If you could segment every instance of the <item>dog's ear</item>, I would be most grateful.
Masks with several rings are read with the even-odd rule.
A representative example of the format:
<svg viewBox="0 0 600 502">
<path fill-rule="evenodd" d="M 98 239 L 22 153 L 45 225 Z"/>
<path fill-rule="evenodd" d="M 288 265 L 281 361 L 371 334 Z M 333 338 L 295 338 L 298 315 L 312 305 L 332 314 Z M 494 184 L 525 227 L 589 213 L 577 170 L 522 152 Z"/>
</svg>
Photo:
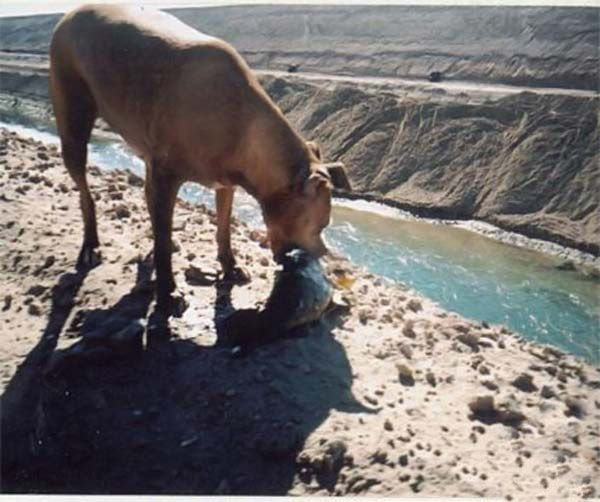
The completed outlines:
<svg viewBox="0 0 600 502">
<path fill-rule="evenodd" d="M 316 143 L 312 141 L 306 141 L 306 144 L 311 153 L 313 154 L 318 161 L 322 161 L 322 156 L 320 148 L 317 143 Z"/>
<path fill-rule="evenodd" d="M 327 163 L 323 164 L 327 171 L 334 187 L 343 190 L 347 191 L 351 191 L 352 187 L 349 179 L 346 172 L 344 164 L 341 162 L 335 162 L 333 163 Z"/>
<path fill-rule="evenodd" d="M 326 190 L 331 191 L 332 187 L 331 179 L 327 171 L 324 168 L 323 170 L 317 169 L 306 179 L 303 190 L 305 195 L 306 195 L 310 198 L 315 198 L 319 195 L 321 191 Z"/>
</svg>

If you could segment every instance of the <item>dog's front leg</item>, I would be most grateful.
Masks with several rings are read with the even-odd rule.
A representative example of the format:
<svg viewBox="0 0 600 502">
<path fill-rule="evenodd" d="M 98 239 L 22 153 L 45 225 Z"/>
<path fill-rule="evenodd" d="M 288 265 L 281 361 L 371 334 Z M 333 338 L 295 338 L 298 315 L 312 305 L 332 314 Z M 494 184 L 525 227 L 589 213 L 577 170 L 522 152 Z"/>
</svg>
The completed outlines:
<svg viewBox="0 0 600 502">
<path fill-rule="evenodd" d="M 218 250 L 218 259 L 222 268 L 224 280 L 240 284 L 249 282 L 250 278 L 248 273 L 236 264 L 236 260 L 231 247 L 231 219 L 234 190 L 233 186 L 216 189 L 217 229 L 216 237 Z"/>
</svg>

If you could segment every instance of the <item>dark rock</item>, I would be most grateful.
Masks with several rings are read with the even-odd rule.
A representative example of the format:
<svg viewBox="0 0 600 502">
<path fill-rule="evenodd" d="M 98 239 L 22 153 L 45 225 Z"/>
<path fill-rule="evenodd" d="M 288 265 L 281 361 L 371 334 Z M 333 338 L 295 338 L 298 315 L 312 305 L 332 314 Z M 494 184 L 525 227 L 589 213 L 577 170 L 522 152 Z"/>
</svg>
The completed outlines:
<svg viewBox="0 0 600 502">
<path fill-rule="evenodd" d="M 457 340 L 471 348 L 473 352 L 479 352 L 480 348 L 479 347 L 479 336 L 469 333 L 464 333 L 457 336 Z"/>
<path fill-rule="evenodd" d="M 565 416 L 570 417 L 574 417 L 580 419 L 585 415 L 585 411 L 583 403 L 571 397 L 566 397 L 565 404 L 567 408 L 565 411 Z"/>
<path fill-rule="evenodd" d="M 468 404 L 472 414 L 468 417 L 472 420 L 477 420 L 488 425 L 499 423 L 504 425 L 518 427 L 527 417 L 517 410 L 512 409 L 505 405 L 498 407 L 495 405 L 493 396 L 488 395 L 477 397 Z"/>
<path fill-rule="evenodd" d="M 218 278 L 218 274 L 215 270 L 207 269 L 202 269 L 190 264 L 184 272 L 185 278 L 187 283 L 194 286 L 211 286 L 215 284 Z"/>
<path fill-rule="evenodd" d="M 469 408 L 475 413 L 490 413 L 495 410 L 494 397 L 490 395 L 486 396 L 481 396 L 476 398 L 469 403 Z"/>
<path fill-rule="evenodd" d="M 128 218 L 131 216 L 131 212 L 128 207 L 123 204 L 120 204 L 115 207 L 114 212 L 117 218 L 121 219 Z"/>
<path fill-rule="evenodd" d="M 555 397 L 556 397 L 556 395 L 554 391 L 551 387 L 544 385 L 542 388 L 540 393 L 543 398 L 548 399 Z"/>
<path fill-rule="evenodd" d="M 144 179 L 139 176 L 133 173 L 129 173 L 127 177 L 127 181 L 129 185 L 137 187 L 142 187 L 144 184 Z"/>
<path fill-rule="evenodd" d="M 28 313 L 31 315 L 36 316 L 40 316 L 42 313 L 40 307 L 34 303 L 30 303 L 28 307 Z"/>
<path fill-rule="evenodd" d="M 407 307 L 409 309 L 416 313 L 422 310 L 422 302 L 419 300 L 415 298 L 408 300 Z"/>
<path fill-rule="evenodd" d="M 56 260 L 55 256 L 51 255 L 49 255 L 45 260 L 43 264 L 34 272 L 34 276 L 38 274 L 42 271 L 50 267 L 54 264 Z"/>
<path fill-rule="evenodd" d="M 4 300 L 4 304 L 2 310 L 2 311 L 6 311 L 10 309 L 12 302 L 13 298 L 12 295 L 8 294 L 9 295 L 5 295 Z"/>
<path fill-rule="evenodd" d="M 415 381 L 412 370 L 407 366 L 403 364 L 397 364 L 396 366 L 398 373 L 399 379 L 402 385 L 409 386 L 413 386 L 415 383 Z"/>
<path fill-rule="evenodd" d="M 26 295 L 31 295 L 37 297 L 43 294 L 48 288 L 44 286 L 40 285 L 35 285 L 37 286 L 33 286 L 27 290 Z"/>
<path fill-rule="evenodd" d="M 414 321 L 410 320 L 407 320 L 402 330 L 402 334 L 407 337 L 412 339 L 416 338 L 416 334 L 414 330 Z"/>
<path fill-rule="evenodd" d="M 483 386 L 484 386 L 490 390 L 495 391 L 499 389 L 498 385 L 493 381 L 491 380 L 486 380 L 481 382 Z"/>
<path fill-rule="evenodd" d="M 387 452 L 380 450 L 378 450 L 370 456 L 371 462 L 373 463 L 384 464 L 384 466 L 387 462 L 388 458 Z"/>
<path fill-rule="evenodd" d="M 435 375 L 430 371 L 426 373 L 426 380 L 431 386 L 436 387 L 437 383 Z"/>
<path fill-rule="evenodd" d="M 512 385 L 524 392 L 533 392 L 538 390 L 537 386 L 534 385 L 532 376 L 526 373 L 523 373 L 512 382 Z"/>
</svg>

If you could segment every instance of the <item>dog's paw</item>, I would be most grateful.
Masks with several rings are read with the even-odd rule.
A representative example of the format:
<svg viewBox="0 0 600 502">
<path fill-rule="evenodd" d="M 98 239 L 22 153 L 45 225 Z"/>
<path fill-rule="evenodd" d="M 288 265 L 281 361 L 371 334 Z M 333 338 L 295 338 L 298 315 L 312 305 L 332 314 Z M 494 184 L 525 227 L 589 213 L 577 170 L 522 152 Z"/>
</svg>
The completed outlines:
<svg viewBox="0 0 600 502">
<path fill-rule="evenodd" d="M 222 279 L 223 283 L 224 282 L 240 285 L 248 284 L 251 280 L 250 275 L 245 269 L 239 266 L 234 266 L 224 271 Z"/>
<path fill-rule="evenodd" d="M 76 268 L 79 271 L 87 271 L 92 269 L 99 265 L 102 261 L 101 257 L 101 253 L 95 248 L 87 246 L 83 246 L 81 250 L 77 261 Z"/>
</svg>

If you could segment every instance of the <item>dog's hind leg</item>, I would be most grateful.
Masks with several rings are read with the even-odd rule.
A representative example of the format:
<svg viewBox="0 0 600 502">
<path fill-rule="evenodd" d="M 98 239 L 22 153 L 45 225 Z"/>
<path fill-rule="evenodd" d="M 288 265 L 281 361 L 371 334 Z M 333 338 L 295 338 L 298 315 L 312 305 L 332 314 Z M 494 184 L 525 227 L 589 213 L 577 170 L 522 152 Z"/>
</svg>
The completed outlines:
<svg viewBox="0 0 600 502">
<path fill-rule="evenodd" d="M 97 114 L 95 102 L 85 82 L 78 77 L 61 75 L 58 70 L 53 70 L 51 74 L 51 94 L 58 132 L 60 137 L 64 163 L 79 192 L 84 228 L 84 235 L 83 242 L 77 263 L 77 269 L 89 269 L 99 263 L 99 255 L 94 251 L 99 245 L 95 208 L 86 177 L 87 146 Z"/>
<path fill-rule="evenodd" d="M 156 273 L 157 310 L 168 315 L 179 315 L 186 308 L 180 298 L 174 298 L 172 294 L 176 288 L 172 267 L 172 226 L 174 210 L 178 191 L 182 181 L 169 174 L 169 169 L 155 162 L 151 161 L 146 164 L 145 194 L 152 225 L 154 242 L 153 255 Z"/>
</svg>

